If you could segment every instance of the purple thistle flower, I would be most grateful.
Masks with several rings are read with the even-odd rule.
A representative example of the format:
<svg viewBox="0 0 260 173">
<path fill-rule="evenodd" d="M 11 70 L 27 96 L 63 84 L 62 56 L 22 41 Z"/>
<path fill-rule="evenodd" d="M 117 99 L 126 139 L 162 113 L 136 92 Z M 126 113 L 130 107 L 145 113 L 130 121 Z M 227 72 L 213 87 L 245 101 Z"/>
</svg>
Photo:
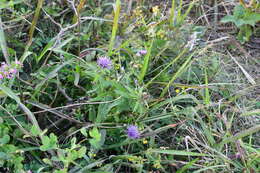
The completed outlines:
<svg viewBox="0 0 260 173">
<path fill-rule="evenodd" d="M 0 76 L 0 80 L 4 78 L 4 77 L 1 73 Z"/>
<path fill-rule="evenodd" d="M 112 62 L 108 57 L 104 56 L 103 57 L 99 57 L 97 61 L 97 63 L 101 68 L 106 69 L 104 68 L 108 69 L 111 69 L 112 65 Z"/>
<path fill-rule="evenodd" d="M 12 74 L 16 74 L 17 73 L 17 69 L 13 68 L 8 71 Z"/>
<path fill-rule="evenodd" d="M 15 63 L 17 65 L 22 66 L 22 63 L 20 61 L 16 60 Z"/>
<path fill-rule="evenodd" d="M 139 51 L 141 55 L 143 55 L 147 54 L 147 50 L 141 50 Z"/>
<path fill-rule="evenodd" d="M 141 57 L 139 56 L 146 55 L 147 54 L 147 50 L 139 50 L 136 54 L 136 56 Z"/>
<path fill-rule="evenodd" d="M 140 134 L 138 130 L 138 127 L 134 125 L 129 125 L 131 126 L 128 126 L 127 130 L 127 134 L 129 138 L 134 139 L 136 139 L 140 137 Z"/>
</svg>

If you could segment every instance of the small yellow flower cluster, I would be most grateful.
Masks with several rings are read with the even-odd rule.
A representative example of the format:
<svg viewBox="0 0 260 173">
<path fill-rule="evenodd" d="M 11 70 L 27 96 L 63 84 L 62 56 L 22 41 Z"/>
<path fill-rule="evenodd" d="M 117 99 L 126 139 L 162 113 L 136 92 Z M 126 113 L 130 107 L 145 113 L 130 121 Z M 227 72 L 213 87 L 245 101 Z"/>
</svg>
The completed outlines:
<svg viewBox="0 0 260 173">
<path fill-rule="evenodd" d="M 139 8 L 135 8 L 137 9 L 133 10 L 133 15 L 137 17 L 143 17 L 143 11 Z"/>
<path fill-rule="evenodd" d="M 143 141 L 143 144 L 147 144 L 148 142 L 145 138 Z"/>
<path fill-rule="evenodd" d="M 162 168 L 162 164 L 161 166 L 159 159 L 158 161 L 157 159 L 153 165 L 154 168 L 158 169 Z"/>
<path fill-rule="evenodd" d="M 153 8 L 152 6 L 152 11 L 155 15 L 159 13 L 160 11 L 158 6 L 154 6 Z"/>
<path fill-rule="evenodd" d="M 144 160 L 141 156 L 130 156 L 127 158 L 128 160 L 129 161 L 136 164 L 141 164 L 145 161 Z"/>
<path fill-rule="evenodd" d="M 121 66 L 120 64 L 115 64 L 114 67 L 116 70 L 119 70 Z"/>
<path fill-rule="evenodd" d="M 89 157 L 93 158 L 97 156 L 95 155 L 97 154 L 90 152 L 88 153 Z"/>
<path fill-rule="evenodd" d="M 157 37 L 158 37 L 162 39 L 164 39 L 166 37 L 165 33 L 167 32 L 161 29 L 156 33 Z"/>
<path fill-rule="evenodd" d="M 176 94 L 180 94 L 178 93 L 185 91 L 186 88 L 187 87 L 183 86 L 179 89 L 180 88 L 175 89 Z"/>
</svg>

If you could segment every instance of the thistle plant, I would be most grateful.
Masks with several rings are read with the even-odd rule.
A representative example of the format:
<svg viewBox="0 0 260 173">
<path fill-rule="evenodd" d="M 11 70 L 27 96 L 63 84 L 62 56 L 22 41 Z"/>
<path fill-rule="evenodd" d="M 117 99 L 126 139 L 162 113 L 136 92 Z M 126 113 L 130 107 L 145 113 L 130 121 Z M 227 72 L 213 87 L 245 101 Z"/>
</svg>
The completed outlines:
<svg viewBox="0 0 260 173">
<path fill-rule="evenodd" d="M 21 68 L 22 66 L 21 62 L 17 61 L 13 62 L 9 65 L 4 62 L 1 63 L 0 70 L 0 80 L 9 79 L 13 78 L 18 72 Z"/>
</svg>

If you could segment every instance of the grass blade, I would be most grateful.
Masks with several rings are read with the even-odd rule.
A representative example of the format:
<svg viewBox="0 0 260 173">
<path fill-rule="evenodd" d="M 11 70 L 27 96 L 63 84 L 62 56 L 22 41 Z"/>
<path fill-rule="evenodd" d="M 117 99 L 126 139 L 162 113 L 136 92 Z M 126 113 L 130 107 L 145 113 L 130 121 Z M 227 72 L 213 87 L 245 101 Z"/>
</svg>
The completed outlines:
<svg viewBox="0 0 260 173">
<path fill-rule="evenodd" d="M 36 8 L 34 17 L 29 31 L 29 40 L 27 44 L 29 48 L 30 46 L 31 45 L 33 36 L 35 29 L 40 13 L 44 0 L 38 0 L 37 8 Z"/>
<path fill-rule="evenodd" d="M 178 71 L 174 74 L 172 78 L 167 85 L 163 90 L 160 96 L 163 97 L 168 90 L 171 84 L 184 72 L 189 65 L 192 58 L 195 53 L 194 51 L 183 64 Z"/>
<path fill-rule="evenodd" d="M 170 27 L 173 27 L 175 14 L 175 0 L 172 0 L 172 6 L 170 12 L 170 19 L 169 17 L 170 23 Z"/>
<path fill-rule="evenodd" d="M 234 142 L 239 139 L 252 134 L 257 132 L 260 131 L 260 125 L 256 125 L 256 126 L 250 128 L 241 132 L 240 132 L 233 136 L 225 139 L 219 144 L 218 145 L 222 146 L 227 143 Z"/>
<path fill-rule="evenodd" d="M 119 0 L 116 1 L 115 10 L 114 9 L 115 13 L 113 24 L 112 33 L 110 42 L 109 46 L 108 55 L 111 56 L 112 54 L 112 52 L 114 45 L 115 40 L 118 27 L 119 16 L 120 14 L 121 1 Z"/>
<path fill-rule="evenodd" d="M 8 50 L 5 37 L 4 32 L 2 20 L 0 15 L 0 43 L 1 47 L 6 63 L 10 64 L 9 53 L 8 55 Z"/>
<path fill-rule="evenodd" d="M 205 83 L 206 87 L 205 88 L 205 92 L 204 103 L 207 105 L 211 104 L 210 103 L 210 97 L 208 85 L 208 77 L 207 73 L 208 75 L 207 70 L 205 67 L 204 71 L 205 77 Z"/>
<path fill-rule="evenodd" d="M 212 169 L 217 168 L 226 167 L 226 165 L 218 165 L 214 166 L 211 166 L 200 169 L 192 173 L 196 173 L 205 172 L 207 170 L 214 170 Z"/>
<path fill-rule="evenodd" d="M 21 102 L 19 97 L 17 97 L 15 93 L 12 93 L 14 92 L 10 89 L 2 85 L 0 85 L 0 88 L 2 91 L 3 92 L 8 96 L 14 100 L 16 101 L 16 102 L 23 110 L 27 115 L 32 124 L 41 132 L 42 132 L 36 119 L 32 112 L 22 103 Z"/>
<path fill-rule="evenodd" d="M 77 7 L 77 13 L 79 14 L 82 10 L 83 9 L 86 2 L 86 0 L 80 0 L 80 1 Z M 77 23 L 78 19 L 78 16 L 75 14 L 73 17 L 73 24 Z"/>
<path fill-rule="evenodd" d="M 38 0 L 37 8 L 36 8 L 34 16 L 29 32 L 29 40 L 26 45 L 23 55 L 21 56 L 21 60 L 23 60 L 22 63 L 25 60 L 29 51 L 28 51 L 32 43 L 33 36 L 36 26 L 40 13 L 44 0 Z"/>
<path fill-rule="evenodd" d="M 210 156 L 207 154 L 202 153 L 190 152 L 178 150 L 168 150 L 154 149 L 150 149 L 146 152 L 154 153 L 165 154 L 173 155 L 186 156 Z"/>
<path fill-rule="evenodd" d="M 183 173 L 187 170 L 195 163 L 200 159 L 195 159 L 191 161 L 184 166 L 175 173 Z"/>
<path fill-rule="evenodd" d="M 151 52 L 153 45 L 153 40 L 146 55 L 144 59 L 144 63 L 142 67 L 140 76 L 139 77 L 139 83 L 143 82 L 143 80 L 146 74 L 149 64 L 149 63 Z"/>
<path fill-rule="evenodd" d="M 241 114 L 241 116 L 249 116 L 258 115 L 259 117 L 260 113 L 260 109 L 255 109 L 257 110 L 248 111 Z"/>
<path fill-rule="evenodd" d="M 185 49 L 175 58 L 162 70 L 154 77 L 151 79 L 149 81 L 146 85 L 146 88 L 148 86 L 157 78 L 165 71 L 172 65 L 182 57 L 187 51 L 187 49 Z"/>
</svg>

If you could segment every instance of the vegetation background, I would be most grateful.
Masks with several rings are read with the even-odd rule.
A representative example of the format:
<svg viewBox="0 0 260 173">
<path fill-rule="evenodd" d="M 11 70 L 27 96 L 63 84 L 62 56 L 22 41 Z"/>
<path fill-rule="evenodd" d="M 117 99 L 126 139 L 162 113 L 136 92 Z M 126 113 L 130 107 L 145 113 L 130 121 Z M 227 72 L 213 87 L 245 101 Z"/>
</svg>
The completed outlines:
<svg viewBox="0 0 260 173">
<path fill-rule="evenodd" d="M 209 173 L 220 172 L 255 173 L 260 172 L 260 79 L 260 2 L 256 0 L 43 0 L 0 0 L 0 88 L 0 172 L 9 173 L 38 173 L 42 172 L 67 173 L 115 173 L 119 172 L 182 173 Z"/>
</svg>

